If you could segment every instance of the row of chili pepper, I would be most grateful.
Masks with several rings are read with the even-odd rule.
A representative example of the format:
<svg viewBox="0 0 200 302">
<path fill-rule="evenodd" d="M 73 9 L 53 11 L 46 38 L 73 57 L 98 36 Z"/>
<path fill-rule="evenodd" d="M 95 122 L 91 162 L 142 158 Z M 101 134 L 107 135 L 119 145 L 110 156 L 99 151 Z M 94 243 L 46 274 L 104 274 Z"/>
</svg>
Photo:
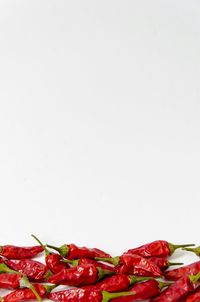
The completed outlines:
<svg viewBox="0 0 200 302">
<path fill-rule="evenodd" d="M 83 302 L 107 302 L 111 300 L 114 302 L 129 302 L 139 300 L 150 300 L 153 302 L 177 302 L 181 301 L 194 302 L 200 301 L 200 261 L 172 270 L 165 271 L 170 265 L 182 265 L 182 263 L 171 263 L 168 258 L 179 248 L 196 253 L 200 257 L 200 247 L 192 248 L 193 244 L 179 245 L 174 245 L 163 240 L 158 240 L 148 244 L 136 248 L 130 249 L 120 256 L 114 257 L 103 251 L 95 248 L 78 247 L 74 244 L 65 244 L 60 247 L 56 247 L 51 245 L 44 245 L 33 235 L 32 235 L 40 245 L 31 247 L 19 247 L 8 245 L 0 246 L 0 288 L 14 290 L 0 299 L 4 302 L 12 302 L 34 300 L 42 301 L 42 299 L 46 297 L 53 301 L 74 302 L 78 301 Z M 32 259 L 44 251 L 45 253 L 45 264 Z M 64 285 L 73 287 L 65 290 L 53 290 L 60 285 Z"/>
</svg>

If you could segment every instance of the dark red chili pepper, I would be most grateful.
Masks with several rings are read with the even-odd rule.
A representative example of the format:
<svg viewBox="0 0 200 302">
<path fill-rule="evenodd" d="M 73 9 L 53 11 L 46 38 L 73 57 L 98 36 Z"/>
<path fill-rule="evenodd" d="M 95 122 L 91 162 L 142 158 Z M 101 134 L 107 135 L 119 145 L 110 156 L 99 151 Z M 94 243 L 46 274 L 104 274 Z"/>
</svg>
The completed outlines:
<svg viewBox="0 0 200 302">
<path fill-rule="evenodd" d="M 106 302 L 110 301 L 110 300 L 118 297 L 133 296 L 135 292 L 127 292 L 109 293 L 105 291 L 94 290 L 86 289 L 82 289 L 78 288 L 80 289 L 69 289 L 67 290 L 50 293 L 48 296 L 49 299 L 53 301 L 66 302 Z"/>
<path fill-rule="evenodd" d="M 8 294 L 1 299 L 2 302 L 17 302 L 31 300 L 35 300 L 36 298 L 36 297 L 32 290 L 28 288 L 23 288 L 25 289 L 18 289 Z M 43 298 L 55 288 L 55 286 L 52 286 L 40 284 L 34 284 L 34 287 L 40 297 Z"/>
<path fill-rule="evenodd" d="M 60 272 L 48 278 L 48 282 L 55 284 L 59 284 L 73 286 L 79 286 L 93 284 L 97 282 L 99 280 L 107 275 L 113 274 L 112 273 L 112 272 L 104 270 L 95 266 L 91 264 L 87 264 L 85 265 L 78 265 L 77 267 L 73 267 L 68 269 L 64 269 Z"/>
<path fill-rule="evenodd" d="M 131 274 L 141 276 L 147 276 L 158 277 L 162 275 L 162 273 L 159 267 L 148 259 L 142 257 L 138 255 L 124 254 L 125 255 L 115 257 L 113 258 L 101 258 L 97 257 L 96 260 L 99 261 L 103 261 L 111 263 L 116 266 L 117 272 L 120 273 Z"/>
<path fill-rule="evenodd" d="M 182 265 L 185 263 L 172 262 L 168 261 L 168 259 L 167 258 L 157 257 L 152 257 L 148 259 L 151 261 L 159 267 L 162 271 L 166 269 L 171 266 Z"/>
<path fill-rule="evenodd" d="M 103 251 L 96 248 L 93 248 L 79 247 L 74 244 L 65 244 L 60 247 L 56 247 L 51 245 L 47 245 L 48 247 L 53 249 L 57 251 L 64 257 L 71 260 L 75 259 L 84 258 L 88 258 L 93 259 L 96 257 L 107 257 L 105 258 L 111 257 L 111 256 Z"/>
<path fill-rule="evenodd" d="M 157 297 L 156 298 L 151 301 L 153 302 L 177 302 L 182 300 L 186 298 L 189 294 L 193 292 L 198 285 L 197 284 L 200 277 L 200 273 L 199 273 L 195 275 L 188 275 L 183 277 L 179 279 L 165 290 Z"/>
<path fill-rule="evenodd" d="M 99 262 L 93 259 L 85 258 L 80 258 L 82 259 L 70 260 L 66 259 L 62 260 L 62 262 L 67 263 L 73 266 L 75 266 L 87 264 L 92 264 L 105 270 L 110 270 L 108 271 L 116 272 L 116 270 L 114 266 Z"/>
<path fill-rule="evenodd" d="M 115 292 L 127 290 L 129 286 L 130 286 L 136 283 L 144 281 L 150 279 L 149 277 L 137 277 L 132 275 L 128 276 L 130 275 L 116 274 L 118 275 L 109 276 L 111 277 L 106 278 L 100 282 L 96 283 L 95 285 L 85 286 L 84 288 L 97 290 L 98 289 L 102 291 Z"/>
<path fill-rule="evenodd" d="M 123 254 L 134 254 L 139 255 L 145 257 L 167 257 L 174 253 L 175 250 L 179 248 L 191 246 L 194 246 L 194 244 L 175 245 L 166 241 L 162 240 L 158 240 L 141 246 L 137 248 L 130 249 L 126 252 Z"/>
<path fill-rule="evenodd" d="M 42 263 L 31 259 L 21 259 L 19 260 L 5 260 L 5 264 L 10 268 L 18 272 L 25 274 L 30 280 L 37 281 L 44 281 L 50 274 L 47 267 Z M 1 264 L 0 266 L 1 268 Z"/>
<path fill-rule="evenodd" d="M 200 261 L 187 265 L 167 272 L 165 272 L 165 277 L 168 281 L 169 280 L 175 281 L 186 275 L 193 275 L 197 274 L 200 270 Z"/>
<path fill-rule="evenodd" d="M 200 300 L 200 288 L 196 288 L 198 289 L 188 297 L 186 299 L 184 302 L 199 302 Z"/>
<path fill-rule="evenodd" d="M 48 250 L 45 245 L 43 245 L 41 241 L 34 235 L 31 236 L 41 245 L 41 246 L 45 252 L 45 261 L 47 266 L 51 272 L 55 274 L 59 272 L 63 269 L 68 267 L 70 266 L 66 263 L 62 262 L 63 259 L 61 255 L 57 253 L 53 253 Z"/>
<path fill-rule="evenodd" d="M 200 246 L 193 248 L 183 248 L 183 250 L 189 251 L 194 253 L 198 256 L 200 256 Z"/>
<path fill-rule="evenodd" d="M 160 294 L 161 289 L 169 285 L 168 283 L 156 281 L 157 280 L 151 279 L 153 280 L 146 281 L 135 285 L 130 288 L 129 287 L 129 292 L 133 291 L 134 293 L 135 291 L 135 295 L 133 296 L 118 298 L 111 300 L 114 302 L 131 302 L 139 300 L 145 300 L 156 297 L 156 296 Z"/>
<path fill-rule="evenodd" d="M 28 258 L 32 258 L 36 256 L 40 253 L 43 252 L 43 248 L 41 246 L 23 247 L 19 247 L 10 245 L 6 245 L 4 246 L 0 246 L 0 255 L 8 259 L 19 259 Z"/>
</svg>

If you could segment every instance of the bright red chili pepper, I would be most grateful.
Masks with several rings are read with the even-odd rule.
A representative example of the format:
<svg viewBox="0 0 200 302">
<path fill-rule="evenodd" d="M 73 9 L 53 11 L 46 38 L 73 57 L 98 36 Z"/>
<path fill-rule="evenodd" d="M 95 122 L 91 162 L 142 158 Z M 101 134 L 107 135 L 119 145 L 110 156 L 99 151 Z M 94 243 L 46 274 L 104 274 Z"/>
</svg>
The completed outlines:
<svg viewBox="0 0 200 302">
<path fill-rule="evenodd" d="M 162 271 L 167 269 L 168 267 L 173 266 L 179 265 L 183 265 L 183 263 L 173 262 L 168 261 L 168 259 L 167 258 L 157 257 L 152 257 L 148 259 L 151 261 L 159 267 Z"/>
<path fill-rule="evenodd" d="M 23 288 L 25 289 L 18 289 L 8 294 L 1 299 L 2 302 L 17 302 L 31 300 L 36 300 L 36 297 L 32 290 L 28 288 Z M 52 292 L 50 291 L 56 287 L 54 286 L 52 286 L 40 284 L 34 284 L 34 287 L 40 297 L 43 298 L 49 293 Z"/>
<path fill-rule="evenodd" d="M 130 293 L 132 291 L 136 293 L 135 294 L 134 296 L 130 296 L 113 299 L 112 302 L 131 302 L 139 300 L 145 300 L 153 298 L 160 294 L 161 289 L 169 285 L 168 283 L 156 281 L 157 280 L 151 279 L 153 280 L 146 281 L 135 285 L 128 289 Z"/>
<path fill-rule="evenodd" d="M 200 288 L 196 288 L 198 289 L 194 291 L 196 292 L 193 293 L 189 296 L 188 296 L 184 302 L 199 302 L 200 300 Z"/>
<path fill-rule="evenodd" d="M 175 250 L 179 248 L 191 246 L 194 246 L 194 244 L 175 245 L 166 241 L 162 240 L 158 240 L 141 246 L 136 248 L 130 249 L 126 252 L 123 254 L 134 254 L 139 255 L 145 257 L 167 257 L 174 253 Z"/>
<path fill-rule="evenodd" d="M 79 286 L 93 284 L 95 283 L 102 278 L 108 275 L 112 274 L 112 272 L 104 270 L 95 266 L 91 264 L 88 264 L 84 265 L 78 265 L 77 267 L 73 267 L 68 269 L 64 269 L 60 272 L 48 278 L 48 282 L 55 284 L 59 284 L 73 286 Z"/>
<path fill-rule="evenodd" d="M 87 264 L 92 264 L 105 270 L 108 270 L 112 272 L 116 272 L 116 270 L 114 266 L 99 262 L 93 259 L 85 258 L 80 258 L 82 259 L 70 260 L 66 259 L 62 260 L 62 262 L 67 263 L 73 266 L 75 266 Z"/>
<path fill-rule="evenodd" d="M 171 285 L 159 295 L 159 296 L 152 300 L 152 302 L 177 302 L 182 300 L 186 298 L 189 294 L 193 292 L 198 285 L 197 284 L 200 277 L 200 273 L 196 274 L 198 275 L 188 275 L 181 278 Z"/>
<path fill-rule="evenodd" d="M 200 261 L 187 265 L 167 272 L 165 272 L 165 277 L 168 281 L 169 280 L 175 281 L 186 275 L 193 275 L 197 274 L 200 270 Z"/>
<path fill-rule="evenodd" d="M 67 290 L 50 293 L 48 296 L 49 299 L 53 301 L 66 302 L 107 302 L 117 297 L 121 297 L 130 296 L 134 295 L 134 292 L 127 292 L 109 293 L 105 291 L 94 290 L 86 289 L 82 289 L 78 288 L 80 289 L 69 289 Z"/>
<path fill-rule="evenodd" d="M 103 251 L 96 248 L 93 248 L 79 247 L 74 244 L 65 244 L 60 247 L 56 247 L 51 245 L 46 245 L 49 247 L 57 251 L 64 257 L 71 260 L 75 259 L 84 258 L 88 258 L 93 259 L 96 257 L 111 257 L 111 256 Z"/>
<path fill-rule="evenodd" d="M 21 259 L 19 260 L 5 260 L 5 264 L 10 268 L 18 272 L 25 274 L 30 280 L 37 281 L 43 281 L 51 274 L 48 270 L 47 265 L 46 267 L 43 263 L 30 259 Z M 1 269 L 1 265 L 0 263 L 0 267 Z"/>
<path fill-rule="evenodd" d="M 94 285 L 86 286 L 83 288 L 91 289 L 92 291 L 92 289 L 111 292 L 115 292 L 127 290 L 129 286 L 130 286 L 136 283 L 144 281 L 149 279 L 149 277 L 138 277 L 130 275 L 117 274 L 106 278 L 100 282 L 99 282 Z"/>
<path fill-rule="evenodd" d="M 115 257 L 113 258 L 101 258 L 97 257 L 96 260 L 101 261 L 103 261 L 111 263 L 116 266 L 117 271 L 118 273 L 131 274 L 141 276 L 147 276 L 158 277 L 162 275 L 162 273 L 159 267 L 148 259 L 142 257 L 138 255 L 124 254 L 125 255 Z"/>
<path fill-rule="evenodd" d="M 19 247 L 10 245 L 6 245 L 4 246 L 0 246 L 0 255 L 8 259 L 19 259 L 28 258 L 32 258 L 36 256 L 40 253 L 43 252 L 43 248 L 41 246 L 23 247 Z"/>
<path fill-rule="evenodd" d="M 70 266 L 66 263 L 65 263 L 62 261 L 63 259 L 61 255 L 57 253 L 53 253 L 48 250 L 45 245 L 43 245 L 41 241 L 34 235 L 31 236 L 41 245 L 41 246 L 45 252 L 45 261 L 47 266 L 51 272 L 55 274 L 59 272 L 63 269 L 68 267 Z"/>
</svg>

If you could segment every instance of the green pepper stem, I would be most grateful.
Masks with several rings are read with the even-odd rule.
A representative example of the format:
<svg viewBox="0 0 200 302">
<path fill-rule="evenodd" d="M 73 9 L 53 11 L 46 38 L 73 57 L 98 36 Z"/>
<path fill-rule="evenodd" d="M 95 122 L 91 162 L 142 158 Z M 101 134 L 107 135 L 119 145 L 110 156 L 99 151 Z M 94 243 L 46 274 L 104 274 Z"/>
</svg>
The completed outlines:
<svg viewBox="0 0 200 302">
<path fill-rule="evenodd" d="M 51 285 L 45 284 L 43 285 L 46 291 L 46 293 L 49 293 L 59 285 Z"/>
<path fill-rule="evenodd" d="M 175 266 L 180 265 L 184 265 L 184 263 L 174 262 L 172 262 L 168 261 L 168 266 Z"/>
<path fill-rule="evenodd" d="M 196 283 L 199 281 L 200 277 L 200 272 L 195 275 L 190 275 L 189 278 L 191 282 L 195 284 Z"/>
<path fill-rule="evenodd" d="M 9 268 L 5 263 L 0 263 L 0 273 L 18 273 L 18 272 L 14 270 Z"/>
<path fill-rule="evenodd" d="M 102 291 L 102 302 L 106 302 L 110 301 L 110 300 L 115 298 L 128 296 L 133 295 L 135 295 L 135 292 L 134 291 L 130 292 L 131 291 L 127 292 L 120 292 L 110 293 L 106 291 Z"/>
<path fill-rule="evenodd" d="M 55 250 L 60 253 L 60 254 L 62 257 L 66 257 L 68 255 L 69 251 L 69 247 L 65 244 L 60 247 L 58 247 L 51 245 L 47 244 L 47 248 L 48 247 Z"/>
<path fill-rule="evenodd" d="M 168 244 L 170 251 L 170 255 L 174 253 L 176 250 L 177 249 L 186 247 L 195 246 L 195 244 L 185 244 L 181 245 L 183 244 L 179 245 L 175 245 L 171 243 L 168 243 Z"/>
<path fill-rule="evenodd" d="M 172 282 L 166 282 L 158 281 L 158 286 L 160 290 L 164 288 L 164 287 L 168 287 L 170 285 L 174 283 Z"/>
<path fill-rule="evenodd" d="M 71 265 L 76 267 L 77 266 L 79 265 L 79 261 L 81 261 L 79 259 L 75 260 L 72 260 L 64 259 L 60 261 L 66 263 L 67 263 Z"/>
<path fill-rule="evenodd" d="M 94 259 L 98 261 L 107 262 L 113 264 L 115 266 L 117 266 L 120 262 L 120 257 L 118 256 L 111 258 L 105 258 L 97 257 Z"/>
<path fill-rule="evenodd" d="M 98 273 L 98 278 L 99 276 L 98 280 L 99 280 L 105 277 L 106 276 L 113 275 L 114 273 L 114 272 L 107 270 L 105 270 L 99 267 L 97 267 Z"/>
<path fill-rule="evenodd" d="M 184 250 L 195 253 L 197 256 L 200 256 L 200 246 L 193 248 L 183 248 L 183 250 Z"/>
<path fill-rule="evenodd" d="M 133 275 L 130 275 L 129 277 L 130 281 L 130 285 L 134 285 L 136 283 L 149 280 L 154 279 L 151 277 L 137 277 Z"/>
<path fill-rule="evenodd" d="M 50 254 L 50 253 L 46 247 L 36 236 L 32 234 L 31 236 L 36 240 L 43 249 L 45 252 L 45 254 L 46 256 Z"/>
<path fill-rule="evenodd" d="M 42 300 L 40 296 L 37 291 L 33 285 L 34 284 L 31 284 L 27 277 L 28 276 L 23 276 L 20 281 L 20 287 L 25 287 L 30 289 L 34 294 L 36 298 L 39 302 L 43 301 Z"/>
</svg>

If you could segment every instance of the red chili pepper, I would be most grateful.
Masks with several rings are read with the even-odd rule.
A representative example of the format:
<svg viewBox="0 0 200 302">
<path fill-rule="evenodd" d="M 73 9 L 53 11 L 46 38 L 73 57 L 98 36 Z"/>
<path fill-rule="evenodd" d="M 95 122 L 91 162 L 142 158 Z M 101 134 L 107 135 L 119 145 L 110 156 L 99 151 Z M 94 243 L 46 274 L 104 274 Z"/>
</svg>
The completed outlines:
<svg viewBox="0 0 200 302">
<path fill-rule="evenodd" d="M 125 255 L 115 257 L 113 258 L 101 258 L 97 257 L 96 260 L 101 261 L 103 261 L 111 263 L 116 266 L 118 267 L 116 268 L 118 273 L 131 274 L 141 276 L 147 276 L 158 277 L 162 275 L 160 268 L 148 259 L 141 257 L 142 256 L 127 254 L 123 254 Z"/>
<path fill-rule="evenodd" d="M 165 277 L 168 281 L 169 280 L 175 281 L 186 275 L 193 275 L 197 274 L 200 270 L 200 261 L 193 263 L 186 266 L 165 272 Z"/>
<path fill-rule="evenodd" d="M 36 256 L 40 253 L 43 252 L 43 248 L 41 246 L 25 247 L 19 247 L 10 245 L 6 245 L 4 246 L 0 246 L 0 255 L 8 259 L 19 259 L 28 258 L 32 258 Z"/>
<path fill-rule="evenodd" d="M 134 296 L 130 296 L 119 298 L 114 299 L 111 301 L 116 302 L 131 302 L 139 300 L 145 300 L 153 298 L 160 294 L 161 289 L 169 285 L 168 283 L 156 281 L 157 280 L 151 279 L 153 280 L 146 281 L 135 285 L 130 288 L 129 287 L 129 292 L 133 291 L 136 294 Z"/>
<path fill-rule="evenodd" d="M 196 275 L 191 275 L 185 276 L 179 279 L 165 290 L 157 297 L 153 300 L 151 301 L 154 302 L 177 302 L 182 300 L 186 298 L 189 294 L 193 292 L 198 285 L 197 284 L 200 277 L 200 272 Z"/>
<path fill-rule="evenodd" d="M 103 270 L 91 264 L 88 264 L 84 265 L 79 265 L 79 266 L 67 269 L 64 269 L 60 272 L 48 278 L 48 282 L 55 284 L 59 284 L 73 286 L 80 286 L 84 285 L 93 284 L 97 282 L 99 280 L 107 275 L 113 274 L 111 273 L 113 272 Z"/>
<path fill-rule="evenodd" d="M 30 259 L 23 259 L 19 260 L 5 260 L 5 264 L 10 268 L 16 271 L 24 274 L 29 278 L 34 281 L 44 281 L 50 274 L 47 267 L 44 264 L 34 260 Z M 1 269 L 1 265 L 0 263 L 0 267 Z"/>
<path fill-rule="evenodd" d="M 63 260 L 62 256 L 59 254 L 50 252 L 46 247 L 47 246 L 43 245 L 41 241 L 34 235 L 31 236 L 41 245 L 41 246 L 45 252 L 45 261 L 47 266 L 51 272 L 55 274 L 59 272 L 63 269 L 69 267 L 69 265 L 68 264 L 63 262 L 62 260 Z"/>
<path fill-rule="evenodd" d="M 150 279 L 149 277 L 138 277 L 130 275 L 117 274 L 109 277 L 99 282 L 94 285 L 87 286 L 83 287 L 89 289 L 93 290 L 92 289 L 104 291 L 113 292 L 123 291 L 128 289 L 128 287 L 139 282 L 141 282 Z"/>
<path fill-rule="evenodd" d="M 141 246 L 137 248 L 130 249 L 126 252 L 123 254 L 134 254 L 139 255 L 143 257 L 167 257 L 174 253 L 175 250 L 179 248 L 191 246 L 194 246 L 194 244 L 175 245 L 166 241 L 162 240 L 158 240 Z"/>
<path fill-rule="evenodd" d="M 198 289 L 188 297 L 186 298 L 185 302 L 199 302 L 200 300 L 200 288 L 196 288 Z"/>
<path fill-rule="evenodd" d="M 85 258 L 80 258 L 82 259 L 70 260 L 66 259 L 62 260 L 62 262 L 67 263 L 73 266 L 75 266 L 87 264 L 92 264 L 105 270 L 108 270 L 112 272 L 116 272 L 116 270 L 114 266 L 99 262 L 93 259 Z"/>
<path fill-rule="evenodd" d="M 93 248 L 79 247 L 74 244 L 65 244 L 60 247 L 56 247 L 51 245 L 47 245 L 48 247 L 53 249 L 59 252 L 62 256 L 71 260 L 75 259 L 84 258 L 88 258 L 93 259 L 96 257 L 111 257 L 111 256 L 103 251 L 96 248 Z"/>
<path fill-rule="evenodd" d="M 135 292 L 127 292 L 109 293 L 105 291 L 82 289 L 78 288 L 80 289 L 69 289 L 67 290 L 50 293 L 48 296 L 49 299 L 53 301 L 66 302 L 106 302 L 110 301 L 110 300 L 118 297 L 133 296 Z"/>
<path fill-rule="evenodd" d="M 157 257 L 152 257 L 148 259 L 151 261 L 159 267 L 162 271 L 167 269 L 168 267 L 173 266 L 179 265 L 183 265 L 185 263 L 172 262 L 168 261 L 168 259 L 167 258 Z"/>
<path fill-rule="evenodd" d="M 25 289 L 18 289 L 8 294 L 1 299 L 2 302 L 17 302 L 31 300 L 35 300 L 36 298 L 36 297 L 32 290 L 28 288 L 23 288 Z M 40 297 L 43 298 L 49 293 L 52 292 L 50 291 L 56 287 L 54 286 L 52 286 L 40 284 L 34 284 L 34 287 Z"/>
</svg>

